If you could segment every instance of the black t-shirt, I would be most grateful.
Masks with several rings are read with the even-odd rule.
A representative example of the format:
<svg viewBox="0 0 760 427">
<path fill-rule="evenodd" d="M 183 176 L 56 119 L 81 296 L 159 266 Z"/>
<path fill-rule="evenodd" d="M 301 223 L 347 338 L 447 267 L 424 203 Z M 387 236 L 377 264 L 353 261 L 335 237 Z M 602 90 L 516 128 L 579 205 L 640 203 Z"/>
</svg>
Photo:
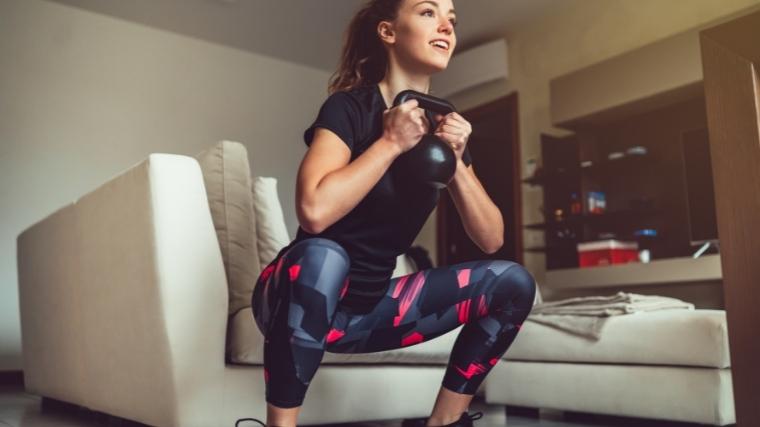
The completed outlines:
<svg viewBox="0 0 760 427">
<path fill-rule="evenodd" d="M 322 237 L 337 241 L 347 252 L 351 260 L 349 275 L 350 285 L 343 302 L 348 305 L 366 307 L 383 295 L 386 290 L 398 256 L 408 250 L 438 201 L 439 190 L 430 185 L 400 182 L 392 164 L 378 182 L 353 210 L 319 234 L 309 234 L 299 226 L 296 238 L 288 247 L 306 238 Z M 334 93 L 328 97 L 321 107 L 315 121 L 304 133 L 304 142 L 310 146 L 316 128 L 321 127 L 331 130 L 350 148 L 352 162 L 383 135 L 383 115 L 386 105 L 378 85 L 374 84 Z M 466 146 L 463 156 L 463 164 L 471 165 L 471 157 Z M 433 113 L 427 112 L 428 121 L 434 126 Z"/>
</svg>

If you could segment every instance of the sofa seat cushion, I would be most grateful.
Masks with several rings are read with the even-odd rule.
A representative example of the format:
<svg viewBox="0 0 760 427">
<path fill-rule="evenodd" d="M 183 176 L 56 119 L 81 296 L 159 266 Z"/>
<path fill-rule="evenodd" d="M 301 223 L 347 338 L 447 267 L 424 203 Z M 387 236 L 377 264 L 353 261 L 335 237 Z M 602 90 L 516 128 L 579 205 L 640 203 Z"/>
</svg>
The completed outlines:
<svg viewBox="0 0 760 427">
<path fill-rule="evenodd" d="M 437 364 L 442 365 L 447 364 L 455 340 L 462 325 L 432 340 L 401 348 L 381 352 L 349 354 L 324 352 L 322 364 L 369 363 Z M 232 324 L 230 330 L 232 335 L 230 339 L 231 347 L 227 350 L 230 357 L 229 362 L 242 364 L 263 365 L 263 346 L 264 338 L 255 323 L 250 307 L 239 311 L 231 320 Z"/>
<path fill-rule="evenodd" d="M 569 333 L 550 326 L 527 320 L 505 355 L 505 359 L 529 361 L 597 363 L 699 366 L 717 368 L 730 368 L 726 315 L 724 310 L 699 309 L 695 310 L 666 309 L 661 310 L 610 316 L 603 327 L 600 339 L 594 340 Z"/>
</svg>

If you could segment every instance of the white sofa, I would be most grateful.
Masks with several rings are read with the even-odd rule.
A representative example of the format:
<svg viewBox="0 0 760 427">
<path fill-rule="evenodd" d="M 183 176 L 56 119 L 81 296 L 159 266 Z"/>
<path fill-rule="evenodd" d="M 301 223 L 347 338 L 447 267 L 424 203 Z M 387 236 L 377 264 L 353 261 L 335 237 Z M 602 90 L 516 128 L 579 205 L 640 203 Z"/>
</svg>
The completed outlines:
<svg viewBox="0 0 760 427">
<path fill-rule="evenodd" d="M 227 276 L 224 266 L 233 267 L 222 255 L 210 208 L 202 171 L 195 157 L 167 154 L 152 155 L 24 230 L 17 238 L 20 305 L 25 389 L 31 393 L 154 426 L 233 426 L 236 419 L 246 417 L 266 419 L 262 350 L 263 337 L 255 326 L 249 306 L 230 316 Z M 302 425 L 419 417 L 430 415 L 450 352 L 460 327 L 431 341 L 392 351 L 366 354 L 327 354 L 311 384 L 298 420 Z M 413 264 L 402 257 L 394 275 L 407 273 Z"/>
<path fill-rule="evenodd" d="M 221 142 L 204 159 L 172 154 L 153 154 L 92 191 L 27 228 L 17 237 L 18 269 L 25 389 L 29 392 L 153 426 L 233 426 L 236 419 L 246 417 L 265 419 L 262 338 L 245 303 L 261 265 L 279 248 L 270 226 L 278 222 L 254 206 L 226 204 L 226 199 L 251 197 L 247 156 L 240 143 Z M 608 321 L 601 340 L 592 342 L 534 322 L 526 322 L 502 361 L 495 366 L 477 393 L 489 403 L 690 421 L 719 425 L 734 422 L 725 316 L 721 310 L 674 310 L 613 317 Z M 430 341 L 397 350 L 365 354 L 326 354 L 308 392 L 298 422 L 302 425 L 424 417 L 431 411 L 455 339 L 461 327 Z M 393 276 L 411 272 L 414 264 L 402 256 Z M 234 182 L 226 175 L 235 170 L 243 172 Z M 208 159 L 224 161 L 209 168 Z"/>
<path fill-rule="evenodd" d="M 725 310 L 698 309 L 694 310 L 670 309 L 608 317 L 598 341 L 564 332 L 537 322 L 526 322 L 502 361 L 494 366 L 485 382 L 485 399 L 487 403 L 527 407 L 696 423 L 721 426 L 735 423 L 735 417 Z"/>
</svg>

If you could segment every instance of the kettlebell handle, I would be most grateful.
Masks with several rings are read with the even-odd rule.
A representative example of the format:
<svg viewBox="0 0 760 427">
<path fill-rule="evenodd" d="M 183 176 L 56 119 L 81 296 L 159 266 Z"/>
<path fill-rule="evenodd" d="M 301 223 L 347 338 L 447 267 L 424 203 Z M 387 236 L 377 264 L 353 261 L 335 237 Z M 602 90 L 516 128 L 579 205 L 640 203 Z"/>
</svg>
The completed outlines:
<svg viewBox="0 0 760 427">
<path fill-rule="evenodd" d="M 435 127 L 431 126 L 428 135 L 423 136 L 417 145 L 401 155 L 394 162 L 403 185 L 408 185 L 408 182 L 420 181 L 428 183 L 439 189 L 448 185 L 454 175 L 456 168 L 456 160 L 453 148 L 432 133 Z M 410 99 L 417 99 L 419 107 L 427 111 L 431 111 L 444 115 L 456 111 L 453 105 L 447 101 L 410 89 L 399 92 L 394 101 L 394 108 Z"/>
<path fill-rule="evenodd" d="M 430 95 L 409 89 L 402 91 L 395 97 L 393 105 L 395 107 L 411 99 L 417 99 L 420 108 L 431 111 L 444 115 L 456 111 L 453 105 L 449 102 L 443 99 L 437 98 Z"/>
</svg>

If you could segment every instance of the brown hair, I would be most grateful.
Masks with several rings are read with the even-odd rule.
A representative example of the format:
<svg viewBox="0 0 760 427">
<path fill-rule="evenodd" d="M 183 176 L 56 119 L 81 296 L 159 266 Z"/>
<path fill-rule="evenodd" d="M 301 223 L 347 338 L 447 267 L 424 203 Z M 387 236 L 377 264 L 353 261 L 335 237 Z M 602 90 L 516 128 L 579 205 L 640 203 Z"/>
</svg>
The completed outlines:
<svg viewBox="0 0 760 427">
<path fill-rule="evenodd" d="M 398 14 L 398 10 L 403 0 L 370 0 L 356 13 L 344 35 L 344 43 L 339 67 L 331 77 L 328 86 L 328 94 L 343 90 L 349 90 L 360 86 L 377 83 L 383 79 L 387 68 L 388 60 L 388 55 L 377 33 L 377 27 L 381 21 L 394 21 Z"/>
</svg>

